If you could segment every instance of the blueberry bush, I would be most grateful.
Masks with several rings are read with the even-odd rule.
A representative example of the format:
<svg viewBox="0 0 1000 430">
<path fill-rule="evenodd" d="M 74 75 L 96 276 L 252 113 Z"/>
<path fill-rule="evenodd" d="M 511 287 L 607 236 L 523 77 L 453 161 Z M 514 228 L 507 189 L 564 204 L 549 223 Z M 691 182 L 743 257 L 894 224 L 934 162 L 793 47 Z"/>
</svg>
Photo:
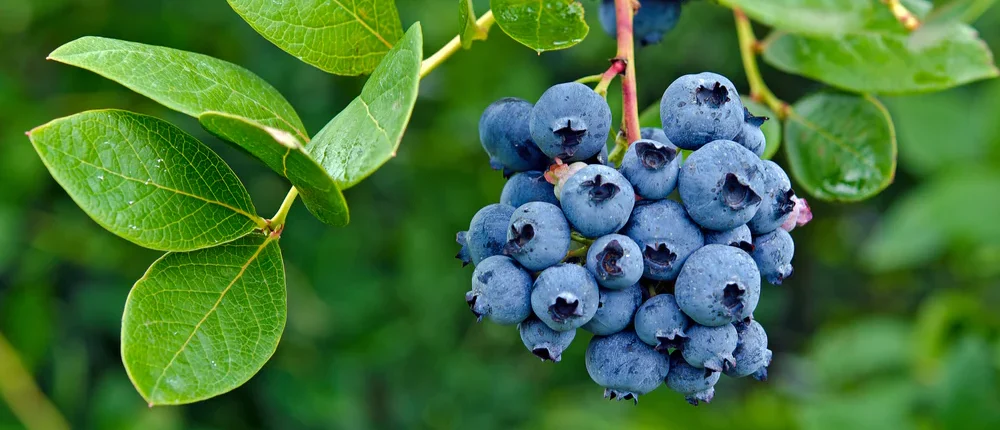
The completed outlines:
<svg viewBox="0 0 1000 430">
<path fill-rule="evenodd" d="M 460 0 L 437 17 L 389 0 L 357 0 L 350 2 L 227 0 L 232 12 L 269 43 L 315 69 L 301 74 L 327 74 L 353 91 L 315 134 L 280 90 L 290 86 L 255 75 L 260 59 L 243 66 L 204 54 L 161 46 L 155 41 L 84 35 L 56 48 L 47 59 L 94 73 L 155 102 L 102 100 L 106 105 L 53 120 L 27 131 L 27 138 L 54 181 L 96 224 L 139 247 L 163 253 L 135 283 L 126 300 L 120 326 L 121 365 L 148 406 L 188 404 L 214 398 L 246 384 L 269 362 L 294 314 L 317 304 L 290 300 L 291 280 L 309 276 L 285 268 L 283 238 L 301 225 L 306 236 L 335 235 L 352 221 L 348 201 L 372 202 L 402 197 L 389 185 L 376 197 L 351 192 L 400 154 L 425 150 L 401 144 L 408 127 L 432 117 L 440 91 L 467 91 L 433 77 L 435 70 L 492 46 L 502 34 L 538 55 L 535 67 L 524 61 L 512 70 L 466 69 L 481 88 L 508 75 L 530 81 L 550 59 L 592 65 L 593 56 L 611 58 L 602 68 L 570 67 L 498 100 L 462 108 L 462 126 L 479 124 L 473 132 L 437 129 L 479 139 L 487 155 L 463 160 L 423 158 L 418 163 L 470 164 L 468 171 L 497 169 L 508 182 L 491 188 L 492 202 L 475 213 L 447 214 L 472 222 L 458 237 L 461 260 L 475 265 L 466 301 L 477 319 L 517 327 L 524 346 L 538 358 L 565 363 L 570 346 L 589 342 L 573 377 L 586 373 L 613 398 L 633 399 L 664 385 L 695 403 L 709 401 L 721 376 L 765 378 L 771 358 L 781 356 L 753 314 L 764 291 L 790 278 L 794 245 L 788 231 L 811 218 L 806 198 L 813 204 L 816 243 L 844 234 L 857 238 L 866 271 L 905 270 L 945 258 L 952 248 L 974 246 L 976 260 L 955 262 L 959 272 L 981 274 L 996 258 L 991 209 L 955 211 L 995 193 L 996 171 L 951 168 L 990 151 L 978 145 L 992 137 L 989 117 L 956 113 L 992 110 L 991 97 L 956 96 L 961 87 L 998 76 L 990 48 L 970 24 L 988 12 L 991 1 L 860 0 L 686 1 Z M 915 329 L 879 319 L 864 320 L 823 337 L 809 352 L 822 367 L 805 383 L 823 387 L 796 412 L 799 424 L 832 423 L 836 410 L 869 406 L 850 391 L 886 369 L 922 372 L 936 365 L 935 357 L 956 357 L 953 372 L 994 359 L 993 332 L 944 347 L 933 342 L 965 319 L 988 318 L 967 295 L 938 293 L 941 299 L 923 309 Z M 886 209 L 885 221 L 868 237 L 829 224 L 843 203 L 863 202 L 882 193 L 897 178 L 897 137 L 913 145 L 902 161 L 931 179 Z M 253 202 L 263 197 L 243 160 L 247 154 L 291 185 L 273 216 L 261 215 Z M 902 395 L 912 387 L 884 376 L 866 395 L 919 405 L 923 400 Z M 697 64 L 681 74 L 644 70 L 642 51 Z M 343 260 L 380 232 L 362 212 L 368 233 L 314 258 Z M 372 286 L 352 282 L 351 266 L 335 260 L 339 272 L 313 282 L 333 282 L 346 296 Z M 730 32 L 713 34 L 688 17 L 725 16 Z M 672 53 L 672 37 L 676 32 L 705 33 L 702 41 Z M 742 74 L 723 65 L 714 44 L 731 43 Z M 437 181 L 429 194 L 464 196 L 465 183 Z M 414 313 L 462 306 L 456 294 L 450 302 L 420 302 Z M 288 215 L 298 198 L 319 225 Z M 424 34 L 454 36 L 440 48 L 425 47 Z M 907 342 L 927 343 L 927 356 L 910 360 Z M 330 90 L 322 87 L 296 89 L 295 101 Z M 380 327 L 383 337 L 407 336 L 408 327 Z M 942 417 L 957 415 L 958 406 L 936 399 Z M 37 241 L 71 248 L 72 234 Z M 962 374 L 942 384 L 972 384 L 986 380 Z M 409 282 L 435 283 L 446 265 Z M 383 216 L 406 217 L 405 208 L 386 203 Z M 412 233 L 399 241 L 428 241 L 416 222 Z M 768 86 L 777 70 L 795 85 Z M 969 122 L 959 133 L 935 130 L 953 122 Z M 211 136 L 233 145 L 234 151 L 204 141 Z M 861 371 L 836 366 L 840 360 L 860 363 Z M 600 25 L 606 34 L 590 34 L 590 25 Z M 784 286 L 814 281 L 792 277 Z M 466 329 L 473 339 L 486 325 Z M 419 297 L 422 284 L 405 293 Z M 8 348 L 0 337 L 0 359 Z M 708 71 L 724 66 L 727 76 Z"/>
</svg>

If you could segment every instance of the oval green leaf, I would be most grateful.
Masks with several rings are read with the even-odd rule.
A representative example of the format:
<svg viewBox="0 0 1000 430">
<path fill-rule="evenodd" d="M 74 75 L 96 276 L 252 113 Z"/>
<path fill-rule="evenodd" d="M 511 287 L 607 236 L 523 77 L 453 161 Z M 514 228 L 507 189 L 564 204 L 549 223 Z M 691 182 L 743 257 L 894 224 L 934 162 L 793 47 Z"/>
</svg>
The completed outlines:
<svg viewBox="0 0 1000 430">
<path fill-rule="evenodd" d="M 526 46 L 540 52 L 569 48 L 581 42 L 589 32 L 589 27 L 585 21 L 583 5 L 574 0 L 491 0 L 491 6 L 498 26 L 513 39 Z"/>
<path fill-rule="evenodd" d="M 347 204 L 341 192 L 334 181 L 319 164 L 306 153 L 303 144 L 293 135 L 285 131 L 265 126 L 242 117 L 216 112 L 206 112 L 199 117 L 199 121 L 206 130 L 228 141 L 235 142 L 265 162 L 269 167 L 286 177 L 299 191 L 305 205 L 320 221 L 335 226 L 343 226 L 348 224 L 349 216 Z"/>
<path fill-rule="evenodd" d="M 805 189 L 808 193 L 823 200 L 834 201 L 860 201 L 875 195 L 887 187 L 893 181 L 896 165 L 896 136 L 888 111 L 873 97 L 836 93 L 819 93 L 807 97 L 796 103 L 786 120 L 784 136 L 786 151 L 793 176 Z"/>
<path fill-rule="evenodd" d="M 817 37 L 795 34 L 783 34 L 768 41 L 763 54 L 765 60 L 775 67 L 789 73 L 805 76 L 845 90 L 856 92 L 890 94 L 937 91 L 979 80 L 999 76 L 991 51 L 970 26 L 954 22 L 945 33 L 939 33 L 937 37 L 921 39 L 921 43 L 912 43 L 912 39 L 903 34 L 862 33 L 831 37 Z"/>
<path fill-rule="evenodd" d="M 471 48 L 473 42 L 477 40 L 485 40 L 487 37 L 487 32 L 477 24 L 473 6 L 472 0 L 459 0 L 459 24 L 460 28 L 459 35 L 463 48 L 467 49 Z"/>
<path fill-rule="evenodd" d="M 413 25 L 399 42 L 385 57 L 367 81 L 360 95 L 324 127 L 306 148 L 309 154 L 323 166 L 341 189 L 346 189 L 358 183 L 375 171 L 395 155 L 413 110 L 419 87 L 419 71 L 422 58 L 422 36 L 420 23 Z"/>
<path fill-rule="evenodd" d="M 838 35 L 871 30 L 903 33 L 905 29 L 895 19 L 886 5 L 874 0 L 750 0 L 718 0 L 723 4 L 732 8 L 739 8 L 751 18 L 779 30 L 800 34 L 819 35 Z M 926 13 L 932 5 L 925 0 L 903 0 L 904 4 L 919 17 Z"/>
<path fill-rule="evenodd" d="M 781 141 L 781 123 L 777 116 L 774 112 L 764 105 L 754 101 L 747 95 L 740 95 L 744 105 L 751 113 L 756 116 L 769 118 L 761 127 L 766 139 L 766 147 L 761 159 L 771 159 L 777 152 L 780 147 Z"/>
<path fill-rule="evenodd" d="M 244 383 L 260 370 L 276 349 L 286 322 L 286 297 L 284 269 L 277 236 L 254 233 L 227 244 L 187 253 L 168 253 L 154 263 L 134 286 L 128 297 L 122 321 L 122 359 L 128 374 L 138 392 L 151 405 L 173 405 L 195 402 L 228 392 Z"/>
<path fill-rule="evenodd" d="M 49 55 L 49 59 L 89 70 L 123 85 L 170 108 L 194 117 L 209 111 L 222 112 L 243 117 L 265 126 L 293 133 L 301 139 L 307 139 L 305 128 L 294 109 L 280 93 L 268 83 L 250 71 L 234 64 L 205 55 L 163 47 L 97 37 L 83 37 L 60 47 Z"/>
<path fill-rule="evenodd" d="M 55 120 L 32 130 L 28 135 L 35 149 L 54 178 L 89 216 L 106 229 L 138 245 L 157 250 L 186 251 L 213 246 L 242 237 L 256 228 L 266 228 L 266 222 L 257 215 L 249 195 L 237 176 L 217 154 L 193 137 L 169 123 L 156 118 L 120 110 L 102 110 L 86 112 Z"/>
<path fill-rule="evenodd" d="M 260 34 L 278 47 L 306 63 L 333 74 L 351 76 L 370 73 L 401 36 L 402 30 L 400 19 L 393 0 L 288 0 L 277 2 L 270 0 L 227 0 L 231 7 Z"/>
</svg>

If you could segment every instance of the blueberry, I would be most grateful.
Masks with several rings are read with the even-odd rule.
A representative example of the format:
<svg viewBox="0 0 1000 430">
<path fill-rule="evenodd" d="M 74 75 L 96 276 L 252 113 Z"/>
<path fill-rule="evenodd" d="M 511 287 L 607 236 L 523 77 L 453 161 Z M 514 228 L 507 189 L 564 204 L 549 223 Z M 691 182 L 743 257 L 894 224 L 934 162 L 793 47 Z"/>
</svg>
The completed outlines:
<svg viewBox="0 0 1000 430">
<path fill-rule="evenodd" d="M 684 395 L 689 403 L 696 406 L 701 402 L 710 403 L 714 396 L 714 386 L 719 380 L 722 373 L 705 369 L 696 368 L 688 364 L 681 356 L 680 351 L 676 351 L 670 355 L 670 370 L 666 378 L 666 385 L 672 390 Z"/>
<path fill-rule="evenodd" d="M 654 200 L 664 199 L 673 191 L 676 185 L 682 157 L 678 149 L 673 145 L 668 143 L 664 144 L 653 140 L 640 139 L 634 142 L 625 153 L 620 170 L 633 186 L 635 193 L 644 198 Z"/>
<path fill-rule="evenodd" d="M 528 121 L 532 106 L 530 102 L 516 98 L 503 98 L 493 103 L 487 107 L 480 119 L 479 126 L 480 138 L 482 145 L 490 157 L 490 165 L 497 170 L 504 168 L 510 171 L 544 170 L 548 165 L 548 160 L 531 138 Z"/>
<path fill-rule="evenodd" d="M 714 244 L 734 246 L 743 250 L 749 253 L 753 251 L 752 236 L 750 229 L 747 225 L 742 225 L 730 230 L 720 231 L 704 230 L 705 244 Z"/>
<path fill-rule="evenodd" d="M 682 0 L 644 0 L 633 19 L 633 33 L 641 46 L 659 43 L 667 32 L 673 29 L 677 24 L 681 11 Z M 613 0 L 604 0 L 599 10 L 599 19 L 604 31 L 612 37 L 616 37 L 617 32 L 615 6 Z"/>
<path fill-rule="evenodd" d="M 586 264 L 587 268 L 594 276 L 600 286 L 611 289 L 620 289 L 628 287 L 637 282 L 642 277 L 644 265 L 642 252 L 637 244 L 629 237 L 617 234 L 611 234 L 602 237 L 593 242 L 587 254 Z"/>
<path fill-rule="evenodd" d="M 531 317 L 517 325 L 523 343 L 532 353 L 543 361 L 548 360 L 555 362 L 559 362 L 563 351 L 570 345 L 574 338 L 576 331 L 572 330 L 559 332 L 551 329 L 536 317 Z"/>
<path fill-rule="evenodd" d="M 638 401 L 638 396 L 649 393 L 660 386 L 670 371 L 670 361 L 667 356 L 656 351 L 651 347 L 642 342 L 634 332 L 627 330 L 607 336 L 594 336 L 586 349 L 585 362 L 587 370 L 594 382 L 605 388 L 605 398 Z"/>
<path fill-rule="evenodd" d="M 691 323 L 687 316 L 680 310 L 674 296 L 670 294 L 658 294 L 645 301 L 636 312 L 635 319 L 635 329 L 640 338 L 646 343 L 661 351 L 679 348 L 687 337 L 686 332 Z"/>
<path fill-rule="evenodd" d="M 710 72 L 681 76 L 668 86 L 661 100 L 660 110 L 661 120 L 665 134 L 671 142 L 680 148 L 694 150 L 712 141 L 723 139 L 733 139 L 740 131 L 744 122 L 744 115 L 742 103 L 734 85 L 726 77 Z"/>
<path fill-rule="evenodd" d="M 543 173 L 539 171 L 528 171 L 515 174 L 508 180 L 503 189 L 500 199 L 501 204 L 509 205 L 516 208 L 526 203 L 536 201 L 549 203 L 559 206 L 559 202 L 554 193 L 554 186 L 545 179 Z"/>
<path fill-rule="evenodd" d="M 544 92 L 532 110 L 529 120 L 531 135 L 543 153 L 552 158 L 559 158 L 565 162 L 585 160 L 600 153 L 602 148 L 606 148 L 611 125 L 611 112 L 606 100 L 584 84 L 572 82 L 555 85 Z"/>
<path fill-rule="evenodd" d="M 714 141 L 691 153 L 681 168 L 678 180 L 678 187 L 681 200 L 692 219 L 704 228 L 719 231 L 732 229 L 746 223 L 752 219 L 760 206 L 765 191 L 763 166 L 760 159 L 747 149 L 732 141 Z"/>
<path fill-rule="evenodd" d="M 635 203 L 634 190 L 627 180 L 616 170 L 610 167 L 601 165 L 589 165 L 572 175 L 562 187 L 560 199 L 565 216 L 576 231 L 588 238 L 594 238 L 613 233 L 621 229 L 626 223 Z"/>
<path fill-rule="evenodd" d="M 652 140 L 659 142 L 663 144 L 667 144 L 675 146 L 667 137 L 663 131 L 663 129 L 658 127 L 645 127 L 640 129 L 640 135 L 641 139 Z"/>
<path fill-rule="evenodd" d="M 606 145 L 605 145 L 598 154 L 583 161 L 588 164 L 598 164 L 613 167 L 615 166 L 608 160 L 609 152 Z"/>
<path fill-rule="evenodd" d="M 740 132 L 732 139 L 736 142 L 745 147 L 759 157 L 763 155 L 766 147 L 766 139 L 761 127 L 765 121 L 770 118 L 764 117 L 759 117 L 752 115 L 744 106 L 744 121 L 740 128 Z"/>
<path fill-rule="evenodd" d="M 790 218 L 795 207 L 796 198 L 789 179 L 787 175 L 780 166 L 769 160 L 763 160 L 762 164 L 763 170 L 763 187 L 764 191 L 761 204 L 757 212 L 747 225 L 753 234 L 758 235 L 768 233 L 777 229 Z"/>
<path fill-rule="evenodd" d="M 791 262 L 793 258 L 795 249 L 793 240 L 788 232 L 782 229 L 778 229 L 754 239 L 754 248 L 753 257 L 763 277 L 771 284 L 779 285 L 793 273 Z"/>
<path fill-rule="evenodd" d="M 525 320 L 531 313 L 531 302 L 532 282 L 531 275 L 522 268 L 511 258 L 503 256 L 492 256 L 483 260 L 476 268 L 472 277 L 472 290 L 466 293 L 466 300 L 471 310 L 480 320 L 484 317 L 498 324 L 505 325 L 513 325 Z"/>
<path fill-rule="evenodd" d="M 759 301 L 761 284 L 760 273 L 752 257 L 744 251 L 735 247 L 715 244 L 705 246 L 692 254 L 680 272 L 675 285 L 675 294 L 679 307 L 693 320 L 699 324 L 707 326 L 716 326 L 727 325 L 751 316 Z"/>
<path fill-rule="evenodd" d="M 589 272 L 581 266 L 570 264 L 558 264 L 542 271 L 535 280 L 534 287 L 531 293 L 531 306 L 535 313 L 547 326 L 557 331 L 566 331 L 575 329 L 587 323 L 596 313 L 599 305 L 600 295 L 597 283 Z"/>
<path fill-rule="evenodd" d="M 463 247 L 457 256 L 465 264 L 471 263 L 475 265 L 487 257 L 501 254 L 507 239 L 507 231 L 510 219 L 516 209 L 512 206 L 501 204 L 490 204 L 479 210 L 472 219 L 468 231 L 459 232 L 456 237 L 457 241 Z"/>
<path fill-rule="evenodd" d="M 507 231 L 507 241 L 503 248 L 504 253 L 511 256 L 527 269 L 533 271 L 540 271 L 561 261 L 566 255 L 569 250 L 571 239 L 569 226 L 559 207 L 549 203 L 541 202 L 529 202 L 517 208 L 509 219 Z"/>
<path fill-rule="evenodd" d="M 685 361 L 693 367 L 711 370 L 716 372 L 720 372 L 735 366 L 735 359 L 733 353 L 737 346 L 738 336 L 736 329 L 731 323 L 715 327 L 711 327 L 695 324 L 688 328 L 688 336 L 680 350 Z"/>
<path fill-rule="evenodd" d="M 735 365 L 723 371 L 727 376 L 738 378 L 753 375 L 760 380 L 766 379 L 767 369 L 771 361 L 772 353 L 767 347 L 768 342 L 765 330 L 757 321 L 749 319 L 734 324 L 738 337 L 737 346 L 733 353 Z"/>
<path fill-rule="evenodd" d="M 704 245 L 704 239 L 700 229 L 693 223 L 679 203 L 669 200 L 660 201 L 646 201 L 636 206 L 629 221 L 624 228 L 623 233 L 634 240 L 642 250 L 645 264 L 644 277 L 654 280 L 674 280 L 690 254 Z"/>
<path fill-rule="evenodd" d="M 624 289 L 616 290 L 600 288 L 600 296 L 598 308 L 593 318 L 581 327 L 596 335 L 610 335 L 623 330 L 632 322 L 633 316 L 642 301 L 642 289 L 637 283 Z"/>
</svg>

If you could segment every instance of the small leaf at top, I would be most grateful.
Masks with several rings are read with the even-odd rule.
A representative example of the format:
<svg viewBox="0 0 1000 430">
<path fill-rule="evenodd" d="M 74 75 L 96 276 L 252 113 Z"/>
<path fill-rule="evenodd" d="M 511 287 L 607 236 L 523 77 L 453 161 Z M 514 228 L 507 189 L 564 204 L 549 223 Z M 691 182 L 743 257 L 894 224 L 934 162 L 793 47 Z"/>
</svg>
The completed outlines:
<svg viewBox="0 0 1000 430">
<path fill-rule="evenodd" d="M 199 117 L 199 121 L 206 130 L 228 141 L 235 142 L 262 160 L 272 169 L 287 178 L 298 190 L 306 206 L 314 216 L 325 223 L 335 226 L 346 226 L 349 221 L 349 213 L 345 199 L 333 180 L 320 165 L 307 154 L 302 143 L 293 135 L 285 131 L 261 125 L 245 118 L 217 112 L 207 112 Z"/>
<path fill-rule="evenodd" d="M 247 381 L 262 368 L 275 351 L 286 323 L 286 297 L 284 269 L 277 236 L 253 233 L 228 244 L 187 253 L 168 253 L 155 262 L 135 285 L 128 296 L 122 321 L 122 359 L 128 374 L 138 392 L 151 405 L 174 405 L 196 402 L 233 390 Z"/>
<path fill-rule="evenodd" d="M 793 178 L 810 194 L 823 200 L 834 201 L 860 201 L 876 195 L 887 187 L 893 180 L 896 166 L 896 136 L 888 111 L 873 97 L 838 93 L 819 93 L 804 98 L 795 104 L 785 122 L 784 143 Z"/>
<path fill-rule="evenodd" d="M 208 147 L 175 126 L 157 118 L 119 110 L 102 110 L 86 112 L 55 120 L 29 132 L 29 138 L 51 174 L 81 208 L 100 225 L 112 232 L 141 246 L 157 250 L 186 251 L 213 246 L 236 239 L 267 224 L 257 214 L 250 197 L 240 180 L 224 161 Z"/>
<path fill-rule="evenodd" d="M 402 35 L 401 22 L 393 0 L 286 0 L 278 2 L 271 0 L 228 0 L 231 7 L 260 34 L 280 48 L 306 63 L 333 74 L 353 76 L 372 72 Z"/>
<path fill-rule="evenodd" d="M 462 45 L 465 49 L 469 49 L 474 41 L 479 40 L 485 40 L 487 37 L 487 32 L 477 24 L 473 6 L 472 0 L 459 0 L 459 21 L 460 29 L 459 34 Z"/>
<path fill-rule="evenodd" d="M 419 73 L 422 57 L 422 36 L 420 23 L 413 25 L 399 42 L 385 57 L 367 81 L 360 95 L 324 127 L 306 148 L 307 152 L 325 168 L 341 189 L 346 189 L 358 183 L 375 171 L 395 155 L 412 112 L 416 100 L 419 84 Z"/>
<path fill-rule="evenodd" d="M 781 123 L 776 114 L 766 106 L 752 100 L 749 95 L 740 95 L 744 105 L 754 116 L 770 118 L 760 127 L 766 138 L 766 147 L 761 159 L 771 159 L 777 152 L 780 147 L 781 141 Z"/>
<path fill-rule="evenodd" d="M 307 139 L 305 128 L 295 111 L 279 92 L 268 83 L 248 70 L 234 64 L 205 55 L 163 47 L 97 37 L 83 37 L 60 47 L 49 55 L 50 59 L 89 70 L 117 82 L 170 108 L 194 117 L 208 111 L 215 111 L 244 117 L 262 125 L 293 133 L 301 139 Z"/>
<path fill-rule="evenodd" d="M 539 52 L 569 48 L 581 42 L 590 31 L 584 17 L 584 7 L 578 1 L 572 0 L 491 0 L 491 5 L 497 24 L 510 37 L 524 45 Z"/>
<path fill-rule="evenodd" d="M 991 51 L 971 27 L 960 23 L 953 23 L 946 34 L 941 34 L 920 44 L 911 43 L 906 34 L 859 33 L 827 38 L 792 34 L 783 34 L 767 42 L 763 55 L 768 63 L 784 71 L 809 77 L 845 90 L 870 93 L 895 94 L 943 90 L 974 81 L 999 76 Z"/>
</svg>

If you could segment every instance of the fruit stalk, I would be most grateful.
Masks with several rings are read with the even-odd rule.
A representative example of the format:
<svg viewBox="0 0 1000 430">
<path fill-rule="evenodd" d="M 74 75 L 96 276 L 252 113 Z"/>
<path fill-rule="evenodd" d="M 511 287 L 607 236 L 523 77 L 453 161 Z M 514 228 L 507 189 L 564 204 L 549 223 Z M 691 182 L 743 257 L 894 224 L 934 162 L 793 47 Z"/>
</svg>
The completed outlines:
<svg viewBox="0 0 1000 430">
<path fill-rule="evenodd" d="M 919 19 L 898 0 L 882 0 L 883 3 L 887 5 L 895 17 L 907 30 L 912 31 L 917 29 L 920 25 Z"/>
<path fill-rule="evenodd" d="M 624 62 L 625 74 L 622 80 L 623 106 L 623 124 L 627 145 L 640 138 L 639 111 L 637 99 L 633 27 L 633 18 L 638 5 L 634 0 L 615 0 L 618 50 L 616 57 L 611 61 L 618 62 Z"/>
<path fill-rule="evenodd" d="M 750 89 L 750 96 L 752 100 L 765 104 L 782 120 L 786 118 L 790 111 L 789 105 L 775 96 L 764 82 L 759 70 L 756 56 L 761 47 L 753 32 L 750 21 L 741 9 L 733 8 L 741 56 Z"/>
<path fill-rule="evenodd" d="M 421 63 L 421 67 L 419 73 L 421 79 L 425 77 L 432 71 L 462 47 L 460 35 L 457 35 L 443 47 Z M 488 33 L 489 29 L 495 22 L 494 16 L 491 9 L 483 15 L 476 21 L 476 25 L 485 33 Z"/>
</svg>

